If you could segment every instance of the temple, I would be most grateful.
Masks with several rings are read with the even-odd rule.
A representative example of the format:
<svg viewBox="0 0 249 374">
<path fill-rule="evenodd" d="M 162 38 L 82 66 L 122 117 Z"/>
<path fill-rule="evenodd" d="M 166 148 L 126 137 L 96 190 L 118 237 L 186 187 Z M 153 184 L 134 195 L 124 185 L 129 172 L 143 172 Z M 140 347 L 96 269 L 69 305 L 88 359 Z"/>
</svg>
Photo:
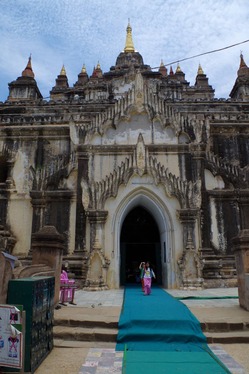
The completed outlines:
<svg viewBox="0 0 249 374">
<path fill-rule="evenodd" d="M 157 283 L 167 288 L 234 287 L 237 283 L 235 260 L 231 242 L 240 232 L 249 228 L 249 69 L 241 54 L 237 75 L 228 99 L 217 99 L 202 66 L 197 64 L 194 85 L 188 82 L 180 65 L 167 69 L 162 60 L 157 69 L 153 69 L 143 61 L 141 54 L 135 50 L 130 22 L 127 27 L 124 50 L 117 56 L 115 64 L 107 72 L 103 72 L 99 61 L 90 75 L 84 64 L 73 86 L 69 84 L 64 64 L 50 92 L 50 98 L 45 100 L 38 87 L 32 67 L 31 56 L 20 77 L 9 83 L 9 94 L 5 102 L 0 104 L 0 250 L 17 257 L 22 265 L 29 266 L 32 261 L 33 236 L 47 226 L 53 226 L 63 239 L 63 260 L 67 262 L 75 277 L 84 289 L 97 290 L 119 288 L 127 282 L 135 282 L 140 261 L 150 261 L 157 276 Z"/>
</svg>

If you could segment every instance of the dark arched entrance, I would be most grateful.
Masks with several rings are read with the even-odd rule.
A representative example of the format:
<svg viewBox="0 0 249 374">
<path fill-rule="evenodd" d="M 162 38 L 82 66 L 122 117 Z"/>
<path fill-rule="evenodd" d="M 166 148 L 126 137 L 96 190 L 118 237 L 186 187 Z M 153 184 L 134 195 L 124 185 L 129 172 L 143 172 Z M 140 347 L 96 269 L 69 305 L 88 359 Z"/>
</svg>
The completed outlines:
<svg viewBox="0 0 249 374">
<path fill-rule="evenodd" d="M 160 237 L 157 225 L 153 217 L 145 208 L 138 206 L 128 213 L 123 223 L 120 238 L 121 261 L 120 278 L 120 284 L 123 285 L 126 283 L 134 283 L 138 282 L 137 275 L 139 275 L 138 267 L 141 261 L 148 261 L 151 263 L 156 274 L 156 282 L 160 285 L 162 281 L 161 270 L 161 258 Z"/>
</svg>

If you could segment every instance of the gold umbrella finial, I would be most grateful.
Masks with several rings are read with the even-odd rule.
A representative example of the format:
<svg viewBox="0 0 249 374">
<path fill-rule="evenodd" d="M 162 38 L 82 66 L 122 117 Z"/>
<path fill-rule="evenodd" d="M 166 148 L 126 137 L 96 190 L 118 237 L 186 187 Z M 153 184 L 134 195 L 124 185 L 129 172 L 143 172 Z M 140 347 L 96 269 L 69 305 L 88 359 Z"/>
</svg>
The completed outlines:
<svg viewBox="0 0 249 374">
<path fill-rule="evenodd" d="M 128 25 L 126 29 L 127 34 L 126 35 L 126 41 L 124 51 L 126 53 L 135 52 L 135 50 L 132 37 L 132 29 L 130 23 L 130 19 L 128 19 Z"/>
</svg>

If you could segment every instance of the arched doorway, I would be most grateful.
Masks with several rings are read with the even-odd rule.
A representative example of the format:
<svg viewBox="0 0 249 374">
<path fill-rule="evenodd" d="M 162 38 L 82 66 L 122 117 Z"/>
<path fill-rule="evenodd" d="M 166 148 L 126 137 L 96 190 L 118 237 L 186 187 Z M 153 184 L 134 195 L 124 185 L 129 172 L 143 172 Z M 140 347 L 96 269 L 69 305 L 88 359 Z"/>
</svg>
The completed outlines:
<svg viewBox="0 0 249 374">
<path fill-rule="evenodd" d="M 160 236 L 157 224 L 150 212 L 141 206 L 136 206 L 126 216 L 123 223 L 120 236 L 120 252 L 121 258 L 120 267 L 120 284 L 123 285 L 126 283 L 139 283 L 139 270 L 138 268 L 141 261 L 149 261 L 151 264 L 156 274 L 156 282 L 161 285 L 162 281 L 162 274 L 161 253 Z"/>
</svg>

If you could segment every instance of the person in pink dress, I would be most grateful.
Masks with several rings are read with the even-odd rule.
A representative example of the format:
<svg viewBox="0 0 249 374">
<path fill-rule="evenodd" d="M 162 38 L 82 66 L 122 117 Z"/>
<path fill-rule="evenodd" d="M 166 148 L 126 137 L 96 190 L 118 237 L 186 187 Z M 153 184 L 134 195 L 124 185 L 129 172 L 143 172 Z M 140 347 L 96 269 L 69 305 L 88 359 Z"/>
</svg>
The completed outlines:
<svg viewBox="0 0 249 374">
<path fill-rule="evenodd" d="M 146 262 L 145 265 L 143 274 L 144 292 L 145 295 L 150 295 L 151 293 L 151 288 L 152 278 L 156 278 L 155 275 L 155 274 L 151 268 L 149 262 Z"/>
</svg>

